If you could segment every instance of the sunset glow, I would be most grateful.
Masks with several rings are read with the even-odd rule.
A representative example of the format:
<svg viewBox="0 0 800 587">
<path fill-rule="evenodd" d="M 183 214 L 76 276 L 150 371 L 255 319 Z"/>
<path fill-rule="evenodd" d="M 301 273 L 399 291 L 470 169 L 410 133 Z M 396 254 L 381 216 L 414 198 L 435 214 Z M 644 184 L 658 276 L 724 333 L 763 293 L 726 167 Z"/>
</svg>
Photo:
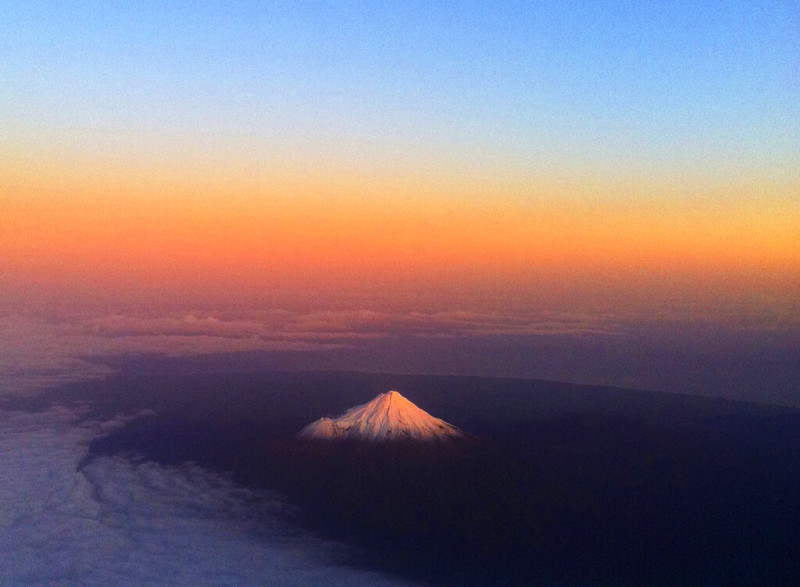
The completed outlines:
<svg viewBox="0 0 800 587">
<path fill-rule="evenodd" d="M 412 287 L 446 286 L 449 281 L 490 276 L 499 288 L 513 288 L 515 279 L 539 284 L 539 288 L 576 286 L 582 279 L 604 287 L 662 287 L 646 283 L 649 276 L 673 283 L 664 290 L 651 292 L 654 303 L 664 302 L 686 281 L 699 283 L 698 297 L 711 294 L 702 284 L 708 273 L 723 275 L 722 285 L 732 296 L 743 283 L 761 281 L 764 292 L 775 296 L 800 276 L 800 204 L 774 189 L 746 186 L 711 187 L 685 198 L 676 186 L 563 185 L 533 181 L 504 190 L 504 186 L 454 187 L 455 195 L 444 186 L 380 185 L 376 182 L 297 181 L 270 185 L 182 185 L 160 182 L 148 187 L 126 185 L 117 177 L 101 183 L 87 178 L 73 181 L 47 177 L 8 179 L 0 244 L 4 270 L 22 285 L 62 284 L 66 296 L 78 282 L 102 289 L 145 289 L 162 296 L 210 285 L 207 281 L 228 280 L 233 303 L 239 295 L 252 298 L 277 280 L 281 287 L 300 289 L 289 296 L 303 295 L 303 283 L 343 290 L 364 287 L 371 279 L 408 281 Z M 382 303 L 397 303 L 389 297 Z"/>
<path fill-rule="evenodd" d="M 358 8 L 214 6 L 204 12 L 185 9 L 97 10 L 64 4 L 54 9 L 28 2 L 13 8 L 5 26 L 0 179 L 0 294 L 6 304 L 149 304 L 178 299 L 216 307 L 244 303 L 304 307 L 537 307 L 549 304 L 607 306 L 624 299 L 657 308 L 673 305 L 796 309 L 800 294 L 800 163 L 792 143 L 798 127 L 790 101 L 798 45 L 787 14 L 740 5 L 736 10 L 654 9 L 584 11 L 556 4 L 541 12 L 518 6 L 431 10 L 423 6 Z"/>
<path fill-rule="evenodd" d="M 781 585 L 800 574 L 800 164 L 800 1 L 442 0 L 0 0 L 0 585 L 531 585 Z"/>
</svg>

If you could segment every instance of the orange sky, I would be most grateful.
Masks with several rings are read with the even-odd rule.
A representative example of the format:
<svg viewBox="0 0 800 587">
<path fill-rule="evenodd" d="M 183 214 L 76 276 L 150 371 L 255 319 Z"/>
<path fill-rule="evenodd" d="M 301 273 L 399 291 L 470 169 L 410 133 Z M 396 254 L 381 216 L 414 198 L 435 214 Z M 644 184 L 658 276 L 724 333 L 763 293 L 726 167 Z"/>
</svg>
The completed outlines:
<svg viewBox="0 0 800 587">
<path fill-rule="evenodd" d="M 368 11 L 358 6 L 307 7 L 277 4 L 105 8 L 64 2 L 19 4 L 5 10 L 0 51 L 0 297 L 1 304 L 183 304 L 327 307 L 585 307 L 698 308 L 703 312 L 728 308 L 796 309 L 800 299 L 800 169 L 796 89 L 798 36 L 792 7 L 741 2 L 728 9 L 666 3 L 575 9 L 567 3 L 508 5 L 477 3 L 443 9 L 435 4 L 379 3 Z"/>
<path fill-rule="evenodd" d="M 800 201 L 788 189 L 765 182 L 716 185 L 693 180 L 624 182 L 586 178 L 570 180 L 514 177 L 490 181 L 464 177 L 462 182 L 434 176 L 338 175 L 287 173 L 235 182 L 229 177 L 187 179 L 187 175 L 137 175 L 129 170 L 58 170 L 42 166 L 19 170 L 6 165 L 0 221 L 0 268 L 7 277 L 5 295 L 88 297 L 102 293 L 140 302 L 178 298 L 221 303 L 264 300 L 285 304 L 412 304 L 465 305 L 551 303 L 566 299 L 599 302 L 632 297 L 656 306 L 680 299 L 713 304 L 722 299 L 748 305 L 791 304 L 797 294 L 800 265 Z"/>
</svg>

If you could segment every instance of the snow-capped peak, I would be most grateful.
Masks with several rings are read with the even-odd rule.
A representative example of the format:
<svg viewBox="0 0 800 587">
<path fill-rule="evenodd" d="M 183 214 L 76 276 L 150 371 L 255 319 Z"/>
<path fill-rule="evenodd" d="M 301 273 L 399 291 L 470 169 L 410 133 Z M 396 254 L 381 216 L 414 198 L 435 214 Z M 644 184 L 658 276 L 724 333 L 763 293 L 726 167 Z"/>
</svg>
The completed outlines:
<svg viewBox="0 0 800 587">
<path fill-rule="evenodd" d="M 391 391 L 379 395 L 368 403 L 351 408 L 337 418 L 321 418 L 300 430 L 299 436 L 306 439 L 349 440 L 363 440 L 377 442 L 396 440 L 405 440 L 426 441 L 455 438 L 462 436 L 461 431 L 447 422 L 432 416 L 395 391 Z"/>
</svg>

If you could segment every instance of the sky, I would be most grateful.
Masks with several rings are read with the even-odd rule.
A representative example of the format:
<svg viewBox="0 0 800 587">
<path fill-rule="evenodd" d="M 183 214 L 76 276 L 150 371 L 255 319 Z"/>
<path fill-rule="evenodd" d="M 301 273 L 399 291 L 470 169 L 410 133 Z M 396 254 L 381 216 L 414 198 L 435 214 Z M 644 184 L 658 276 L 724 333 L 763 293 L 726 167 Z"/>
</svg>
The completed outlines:
<svg viewBox="0 0 800 587">
<path fill-rule="evenodd" d="M 667 306 L 752 309 L 796 308 L 800 290 L 800 170 L 798 93 L 800 10 L 795 2 L 596 2 L 403 2 L 167 3 L 3 2 L 0 26 L 0 263 L 2 300 L 10 306 L 185 304 L 302 307 L 434 309 L 637 305 L 655 310 Z"/>
<path fill-rule="evenodd" d="M 796 1 L 729 1 L 327 2 L 0 0 L 0 449 L 0 519 L 1 583 L 176 583 L 395 584 L 386 576 L 341 566 L 343 547 L 285 526 L 286 506 L 276 495 L 251 492 L 192 464 L 171 468 L 143 460 L 102 457 L 79 469 L 90 440 L 145 414 L 122 414 L 109 421 L 90 421 L 88 414 L 58 406 L 32 413 L 14 412 L 7 397 L 36 395 L 48 388 L 127 373 L 318 369 L 520 377 L 714 396 L 800 407 L 800 4 Z"/>
<path fill-rule="evenodd" d="M 800 12 L 797 2 L 137 2 L 0 2 L 0 348 L 6 390 L 106 374 L 109 367 L 86 358 L 150 352 L 179 356 L 214 352 L 372 350 L 356 360 L 310 364 L 553 378 L 678 390 L 685 376 L 716 383 L 714 394 L 726 393 L 722 381 L 753 381 L 765 372 L 784 373 L 771 399 L 795 405 L 799 374 L 794 364 L 800 345 Z M 698 339 L 726 349 L 731 328 L 750 341 L 749 352 L 726 354 L 727 376 L 699 375 L 695 358 L 676 371 L 662 357 L 707 354 Z M 533 358 L 497 337 L 560 338 L 536 371 Z M 569 347 L 574 360 L 562 360 L 563 336 L 606 337 L 589 361 L 581 345 Z M 467 340 L 480 341 L 458 368 L 431 363 Z M 657 331 L 662 343 L 641 347 L 641 333 Z M 755 366 L 747 379 L 732 375 L 742 365 Z M 381 340 L 393 357 L 373 358 Z M 609 348 L 640 350 L 637 361 Z"/>
</svg>

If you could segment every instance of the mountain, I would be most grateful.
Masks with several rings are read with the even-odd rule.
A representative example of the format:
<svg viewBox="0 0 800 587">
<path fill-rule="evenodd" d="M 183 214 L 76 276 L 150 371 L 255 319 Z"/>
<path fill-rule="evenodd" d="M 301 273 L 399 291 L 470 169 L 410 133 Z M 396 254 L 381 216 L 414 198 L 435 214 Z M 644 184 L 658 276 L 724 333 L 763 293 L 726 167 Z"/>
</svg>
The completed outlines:
<svg viewBox="0 0 800 587">
<path fill-rule="evenodd" d="M 152 409 L 157 414 L 136 418 L 92 441 L 80 469 L 105 470 L 105 460 L 92 465 L 92 459 L 113 456 L 177 466 L 192 462 L 248 488 L 278 493 L 289 507 L 285 520 L 348 545 L 346 563 L 388 572 L 418 585 L 590 585 L 737 584 L 789 585 L 800 573 L 800 482 L 800 410 L 676 394 L 529 380 L 339 372 L 169 371 L 142 375 L 138 358 L 116 376 L 53 390 L 25 401 L 37 414 L 52 403 L 87 410 L 85 418 L 100 421 Z M 317 418 L 372 399 L 380 389 L 414 389 L 413 398 L 433 413 L 470 431 L 448 442 L 303 441 L 296 432 Z M 7 398 L 0 408 L 13 409 Z"/>
<path fill-rule="evenodd" d="M 456 427 L 427 413 L 396 391 L 390 391 L 379 395 L 368 403 L 351 408 L 337 418 L 323 417 L 300 430 L 299 436 L 304 439 L 333 440 L 355 440 L 377 442 L 404 440 L 423 441 L 447 440 L 462 437 L 463 433 Z"/>
</svg>

